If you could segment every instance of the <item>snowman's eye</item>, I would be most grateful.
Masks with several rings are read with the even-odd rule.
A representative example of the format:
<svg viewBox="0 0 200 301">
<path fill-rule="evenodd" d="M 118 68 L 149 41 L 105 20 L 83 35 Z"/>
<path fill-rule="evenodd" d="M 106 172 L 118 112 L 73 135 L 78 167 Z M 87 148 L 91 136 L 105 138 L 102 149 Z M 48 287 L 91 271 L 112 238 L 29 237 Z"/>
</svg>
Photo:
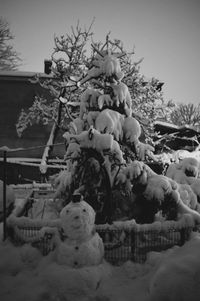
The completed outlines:
<svg viewBox="0 0 200 301">
<path fill-rule="evenodd" d="M 86 209 L 83 209 L 83 212 L 86 212 Z"/>
<path fill-rule="evenodd" d="M 70 213 L 69 212 L 68 208 L 66 211 L 66 214 Z"/>
</svg>

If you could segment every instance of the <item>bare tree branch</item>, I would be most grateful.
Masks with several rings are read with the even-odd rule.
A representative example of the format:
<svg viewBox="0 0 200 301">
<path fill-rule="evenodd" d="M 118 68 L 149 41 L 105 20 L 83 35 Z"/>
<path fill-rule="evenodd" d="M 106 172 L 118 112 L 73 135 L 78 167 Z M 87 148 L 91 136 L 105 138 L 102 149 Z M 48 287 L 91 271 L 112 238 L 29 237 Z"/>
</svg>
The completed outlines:
<svg viewBox="0 0 200 301">
<path fill-rule="evenodd" d="M 15 51 L 13 47 L 10 43 L 14 38 L 10 31 L 9 25 L 7 21 L 5 21 L 1 16 L 0 19 L 0 70 L 16 70 L 19 65 L 20 65 L 21 59 L 19 58 L 19 54 Z"/>
</svg>

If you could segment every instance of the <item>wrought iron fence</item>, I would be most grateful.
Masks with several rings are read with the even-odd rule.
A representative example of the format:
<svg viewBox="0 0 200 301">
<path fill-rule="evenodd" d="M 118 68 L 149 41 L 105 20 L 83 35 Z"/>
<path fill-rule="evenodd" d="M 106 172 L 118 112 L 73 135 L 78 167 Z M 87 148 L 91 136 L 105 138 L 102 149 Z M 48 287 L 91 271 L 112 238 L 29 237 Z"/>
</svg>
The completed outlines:
<svg viewBox="0 0 200 301">
<path fill-rule="evenodd" d="M 123 226 L 127 222 L 122 222 L 122 228 L 113 224 L 109 225 L 96 225 L 96 230 L 103 240 L 105 252 L 105 259 L 112 264 L 118 265 L 128 260 L 140 263 L 144 262 L 146 260 L 148 252 L 152 251 L 156 251 L 158 252 L 163 251 L 177 245 L 181 246 L 189 239 L 191 231 L 195 229 L 192 227 L 181 227 L 180 224 L 176 226 L 174 221 L 169 227 L 169 220 L 167 228 L 162 227 L 156 230 L 150 227 L 136 227 L 130 228 Z M 30 238 L 39 237 L 38 233 L 42 226 L 34 222 L 34 218 L 32 215 L 33 202 L 40 202 L 53 199 L 54 191 L 51 187 L 43 187 L 31 189 L 27 194 L 27 201 L 20 213 L 16 215 L 17 220 L 23 217 L 29 218 L 32 222 L 25 225 L 13 224 L 8 227 L 8 235 L 15 245 L 20 245 L 25 243 Z M 32 244 L 32 245 L 40 250 L 43 255 L 46 255 L 53 250 L 52 235 L 47 233 L 44 237 L 36 239 Z M 41 216 L 41 222 L 45 221 Z"/>
<path fill-rule="evenodd" d="M 190 234 L 193 229 L 191 228 L 184 228 L 180 229 L 169 229 L 165 231 L 147 230 L 143 231 L 129 230 L 130 231 L 116 229 L 118 230 L 99 230 L 98 233 L 102 238 L 104 243 L 105 251 L 105 259 L 109 262 L 113 264 L 119 264 L 129 260 L 136 262 L 141 263 L 145 261 L 147 257 L 147 253 L 151 251 L 163 251 L 177 245 L 182 246 L 189 238 Z"/>
<path fill-rule="evenodd" d="M 170 248 L 176 245 L 180 246 L 184 244 L 189 238 L 191 232 L 194 229 L 190 227 L 180 229 L 176 229 L 172 228 L 165 231 L 154 231 L 156 230 L 143 231 L 112 229 L 98 229 L 97 225 L 97 231 L 101 237 L 103 241 L 105 250 L 105 259 L 112 264 L 119 265 L 129 260 L 139 263 L 145 262 L 148 252 L 153 251 L 159 252 Z M 13 228 L 9 228 L 9 235 L 11 239 L 15 245 L 20 245 L 25 242 L 22 237 L 30 238 L 36 236 L 40 228 L 38 227 L 18 227 L 17 231 Z M 48 255 L 49 252 L 53 251 L 54 247 L 51 243 L 52 236 L 51 234 L 47 234 L 37 241 L 31 244 L 40 250 L 43 255 Z"/>
</svg>

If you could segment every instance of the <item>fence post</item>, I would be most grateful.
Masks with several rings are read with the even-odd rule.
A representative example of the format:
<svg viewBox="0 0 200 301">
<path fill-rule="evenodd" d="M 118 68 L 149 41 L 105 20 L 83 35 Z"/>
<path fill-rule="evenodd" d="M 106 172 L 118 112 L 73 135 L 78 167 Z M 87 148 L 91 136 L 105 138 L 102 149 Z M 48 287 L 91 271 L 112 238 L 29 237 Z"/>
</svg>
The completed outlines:
<svg viewBox="0 0 200 301">
<path fill-rule="evenodd" d="M 3 167 L 3 239 L 5 242 L 7 235 L 7 231 L 6 220 L 7 216 L 6 207 L 6 189 L 7 173 L 6 169 L 7 167 L 7 153 L 5 150 L 3 153 L 4 160 Z"/>
<path fill-rule="evenodd" d="M 180 231 L 180 240 L 181 246 L 188 240 L 189 240 L 190 235 L 192 230 L 191 228 L 182 228 Z"/>
<path fill-rule="evenodd" d="M 130 235 L 131 245 L 131 259 L 132 261 L 136 261 L 136 256 L 135 252 L 136 248 L 136 241 L 135 243 L 136 238 L 136 234 L 134 229 L 131 229 Z"/>
</svg>

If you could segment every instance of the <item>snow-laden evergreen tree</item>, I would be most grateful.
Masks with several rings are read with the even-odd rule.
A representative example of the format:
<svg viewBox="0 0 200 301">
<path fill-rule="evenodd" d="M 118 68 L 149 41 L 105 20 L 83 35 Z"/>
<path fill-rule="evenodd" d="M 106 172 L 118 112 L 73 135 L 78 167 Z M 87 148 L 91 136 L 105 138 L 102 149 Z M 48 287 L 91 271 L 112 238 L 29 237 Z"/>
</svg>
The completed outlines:
<svg viewBox="0 0 200 301">
<path fill-rule="evenodd" d="M 55 180 L 55 184 L 57 188 L 56 197 L 64 195 L 66 201 L 70 200 L 73 193 L 78 191 L 84 198 L 96 211 L 96 222 L 102 223 L 113 220 L 133 217 L 133 210 L 129 210 L 133 204 L 132 191 L 135 181 L 142 190 L 147 186 L 147 182 L 150 176 L 155 174 L 143 164 L 155 159 L 153 144 L 151 138 L 151 127 L 155 119 L 165 116 L 165 121 L 170 116 L 171 104 L 165 104 L 161 89 L 161 83 L 155 78 L 147 80 L 139 73 L 139 65 L 141 61 L 135 63 L 132 59 L 134 52 L 129 53 L 125 50 L 121 41 L 111 39 L 108 33 L 104 43 L 97 43 L 90 41 L 92 36 L 91 28 L 82 30 L 77 23 L 76 29 L 72 28 L 72 34 L 55 38 L 55 47 L 52 57 L 52 78 L 43 82 L 38 77 L 34 81 L 39 81 L 42 86 L 48 88 L 52 95 L 52 101 L 48 103 L 45 99 L 37 97 L 33 105 L 26 114 L 23 110 L 17 125 L 18 134 L 22 133 L 29 123 L 32 124 L 37 114 L 36 122 L 48 123 L 54 119 L 56 127 L 63 131 L 66 147 L 65 159 L 67 168 L 59 174 Z M 147 214 L 151 218 L 142 221 L 150 221 L 158 210 L 158 202 L 154 207 L 150 201 L 144 209 L 151 208 Z M 161 192 L 167 184 L 172 191 L 171 184 L 164 179 L 160 189 Z M 91 46 L 90 54 L 88 47 L 89 41 Z"/>
<path fill-rule="evenodd" d="M 34 82 L 39 81 L 41 85 L 50 91 L 52 98 L 49 102 L 44 97 L 37 96 L 32 106 L 27 110 L 22 110 L 16 126 L 17 132 L 19 136 L 23 135 L 23 131 L 35 123 L 41 123 L 45 125 L 55 121 L 61 130 L 65 130 L 67 123 L 78 116 L 77 112 L 80 101 L 80 96 L 87 86 L 97 87 L 100 83 L 100 78 L 96 84 L 96 78 L 94 77 L 89 81 L 85 75 L 95 62 L 99 50 L 104 48 L 104 52 L 108 44 L 110 51 L 117 53 L 123 75 L 122 82 L 128 86 L 132 100 L 133 112 L 133 116 L 137 117 L 142 125 L 147 134 L 151 133 L 151 128 L 154 121 L 159 118 L 169 122 L 170 114 L 174 106 L 173 102 L 165 102 L 161 88 L 163 84 L 156 78 L 147 79 L 140 72 L 140 66 L 142 59 L 138 61 L 134 61 L 134 50 L 129 52 L 126 51 L 121 41 L 116 39 L 110 40 L 110 34 L 106 35 L 105 43 L 93 41 L 92 24 L 87 28 L 82 29 L 78 23 L 76 27 L 71 27 L 71 34 L 54 37 L 55 46 L 51 57 L 52 63 L 51 72 L 52 78 L 48 80 L 43 81 L 36 76 Z M 64 96 L 65 102 L 59 101 L 63 99 L 59 96 Z"/>
</svg>

